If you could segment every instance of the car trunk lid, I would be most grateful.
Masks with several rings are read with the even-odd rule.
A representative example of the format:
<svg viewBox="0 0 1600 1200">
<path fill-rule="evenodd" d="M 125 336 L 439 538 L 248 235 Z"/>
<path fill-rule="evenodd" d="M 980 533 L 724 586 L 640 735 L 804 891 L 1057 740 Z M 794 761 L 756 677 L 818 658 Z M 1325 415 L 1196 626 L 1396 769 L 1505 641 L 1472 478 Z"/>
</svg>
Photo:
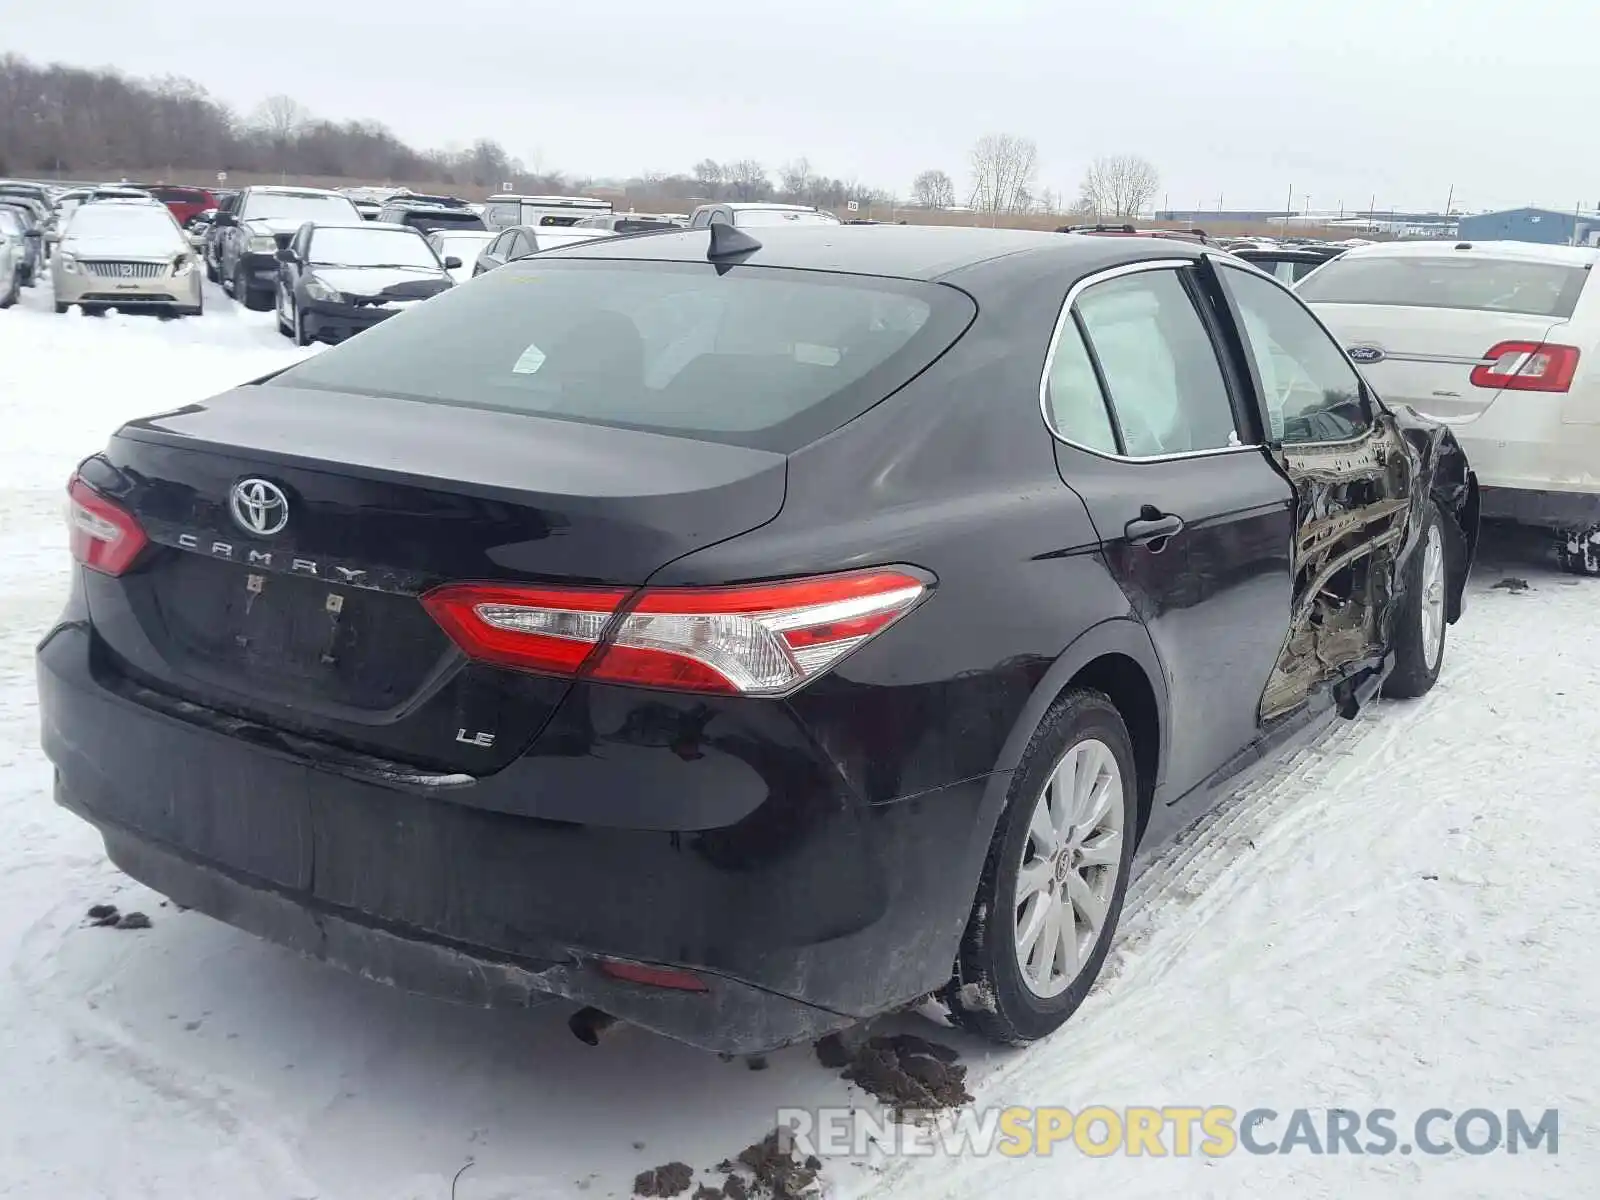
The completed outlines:
<svg viewBox="0 0 1600 1200">
<path fill-rule="evenodd" d="M 503 766 L 538 733 L 570 685 L 566 679 L 515 673 L 465 661 L 417 598 L 446 581 L 503 581 L 635 585 L 678 556 L 763 524 L 783 505 L 785 457 L 772 452 L 548 418 L 282 387 L 247 386 L 208 402 L 126 425 L 82 474 L 135 517 L 155 545 L 125 577 L 90 579 L 91 616 L 104 646 L 144 685 L 278 728 L 390 760 L 479 775 Z"/>
<path fill-rule="evenodd" d="M 1489 349 L 1507 341 L 1537 343 L 1559 340 L 1565 321 L 1547 316 L 1471 310 L 1380 305 L 1313 303 L 1313 308 L 1341 342 L 1380 396 L 1389 403 L 1404 403 L 1424 414 L 1449 423 L 1468 423 L 1488 409 L 1505 389 L 1479 387 L 1470 382 L 1473 370 L 1486 362 Z"/>
</svg>

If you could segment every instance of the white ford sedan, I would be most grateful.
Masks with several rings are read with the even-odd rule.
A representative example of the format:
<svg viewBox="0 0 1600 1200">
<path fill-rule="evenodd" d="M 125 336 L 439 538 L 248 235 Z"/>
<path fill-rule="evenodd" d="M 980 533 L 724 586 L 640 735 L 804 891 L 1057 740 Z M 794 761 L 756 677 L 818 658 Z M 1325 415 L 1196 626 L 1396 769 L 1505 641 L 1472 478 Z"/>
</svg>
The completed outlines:
<svg viewBox="0 0 1600 1200">
<path fill-rule="evenodd" d="M 1450 424 L 1480 480 L 1482 516 L 1555 530 L 1562 566 L 1577 573 L 1600 574 L 1600 288 L 1593 276 L 1600 249 L 1507 242 L 1411 242 L 1358 246 L 1299 280 L 1295 290 L 1333 331 L 1380 396 Z"/>
</svg>

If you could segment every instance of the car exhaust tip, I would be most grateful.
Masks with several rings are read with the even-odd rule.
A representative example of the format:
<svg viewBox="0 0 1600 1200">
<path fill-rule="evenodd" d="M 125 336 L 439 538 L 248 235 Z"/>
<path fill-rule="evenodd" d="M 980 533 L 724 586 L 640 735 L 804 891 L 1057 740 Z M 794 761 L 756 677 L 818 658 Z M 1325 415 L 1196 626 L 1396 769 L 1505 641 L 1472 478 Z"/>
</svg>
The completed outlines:
<svg viewBox="0 0 1600 1200">
<path fill-rule="evenodd" d="M 568 1025 L 574 1036 L 589 1046 L 597 1046 L 603 1036 L 616 1025 L 617 1019 L 613 1016 L 595 1008 L 586 1006 L 575 1013 L 569 1018 Z"/>
</svg>

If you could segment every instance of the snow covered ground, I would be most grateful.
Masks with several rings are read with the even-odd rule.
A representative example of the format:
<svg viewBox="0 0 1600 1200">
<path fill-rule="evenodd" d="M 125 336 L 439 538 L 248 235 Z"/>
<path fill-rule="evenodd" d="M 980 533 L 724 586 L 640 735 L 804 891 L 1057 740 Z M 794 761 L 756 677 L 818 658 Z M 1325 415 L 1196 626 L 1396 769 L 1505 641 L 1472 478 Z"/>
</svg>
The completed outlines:
<svg viewBox="0 0 1600 1200">
<path fill-rule="evenodd" d="M 1559 1155 L 1090 1158 L 1066 1149 L 1047 1157 L 830 1162 L 825 1177 L 833 1195 L 861 1200 L 1057 1200 L 1061 1197 L 1595 1197 L 1600 1129 L 1600 901 L 1600 640 L 1592 636 L 1600 583 L 1562 578 L 1508 547 L 1491 550 L 1472 587 L 1466 621 L 1451 631 L 1444 679 L 1424 702 L 1379 705 L 1232 802 L 1140 877 L 1106 976 L 1074 1022 L 1043 1046 L 1005 1053 L 941 1033 L 965 1055 L 978 1105 L 1230 1105 L 1236 1108 L 1394 1108 L 1404 1122 L 1427 1108 L 1561 1109 Z M 301 354 L 273 331 L 271 314 L 245 314 L 212 289 L 203 319 L 53 316 L 43 287 L 0 316 L 0 955 L 0 1193 L 29 1199 L 444 1200 L 469 1200 L 627 1196 L 636 1171 L 678 1158 L 702 1170 L 767 1133 L 780 1107 L 859 1103 L 862 1097 L 800 1049 L 779 1055 L 760 1073 L 630 1030 L 595 1050 L 570 1037 L 559 1005 L 531 1013 L 486 1013 L 417 1000 L 309 963 L 191 913 L 177 913 L 106 865 L 94 833 L 50 804 L 48 766 L 37 748 L 32 645 L 59 610 L 68 564 L 60 510 L 68 471 L 124 418 L 198 399 Z M 83 912 L 100 901 L 151 914 L 149 931 L 88 928 Z M 1491 587 L 1506 572 L 1529 580 L 1526 593 Z"/>
</svg>

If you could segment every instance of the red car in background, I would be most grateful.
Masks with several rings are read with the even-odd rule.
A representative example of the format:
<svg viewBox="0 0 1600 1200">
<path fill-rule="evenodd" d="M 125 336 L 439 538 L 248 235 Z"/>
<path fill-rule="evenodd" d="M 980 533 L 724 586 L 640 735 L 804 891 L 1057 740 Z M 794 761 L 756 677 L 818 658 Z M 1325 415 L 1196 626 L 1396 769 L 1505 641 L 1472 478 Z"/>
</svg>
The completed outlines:
<svg viewBox="0 0 1600 1200">
<path fill-rule="evenodd" d="M 180 225 L 186 228 L 194 218 L 203 212 L 217 207 L 217 201 L 212 192 L 203 188 L 162 184 L 137 185 L 164 203 Z"/>
</svg>

